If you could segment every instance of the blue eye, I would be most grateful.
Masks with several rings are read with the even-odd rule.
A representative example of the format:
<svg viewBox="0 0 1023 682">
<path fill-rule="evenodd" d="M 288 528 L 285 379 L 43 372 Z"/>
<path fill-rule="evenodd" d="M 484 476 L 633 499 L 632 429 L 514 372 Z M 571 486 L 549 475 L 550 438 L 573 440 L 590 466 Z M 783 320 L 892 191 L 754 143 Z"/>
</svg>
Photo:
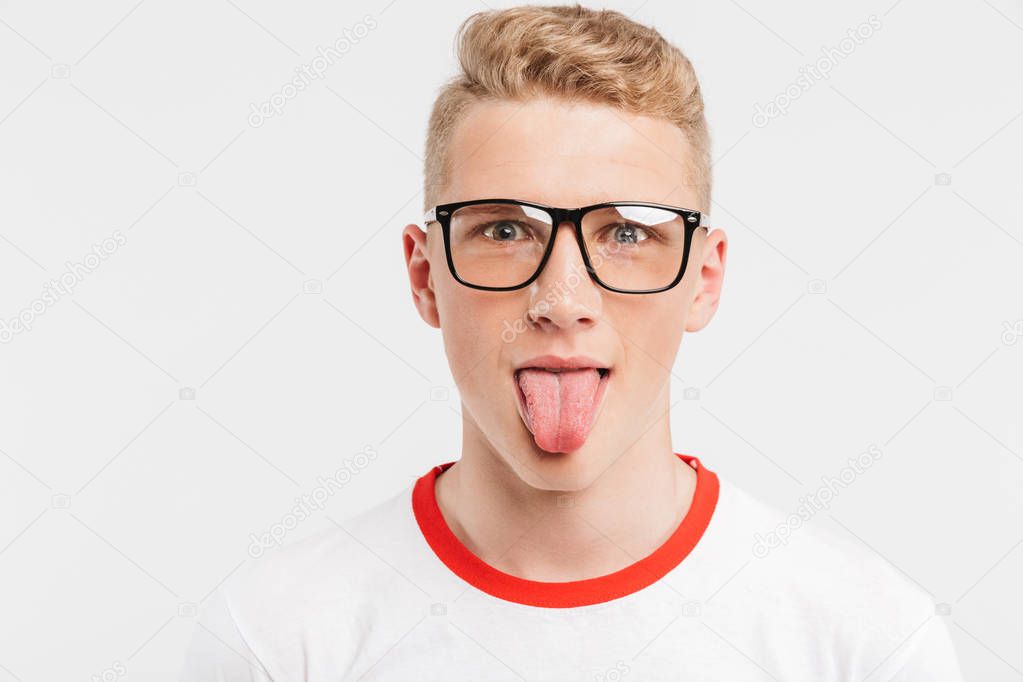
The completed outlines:
<svg viewBox="0 0 1023 682">
<path fill-rule="evenodd" d="M 628 244 L 634 244 L 647 239 L 651 236 L 644 228 L 633 224 L 624 223 L 615 226 L 611 226 L 614 240 L 619 243 Z"/>
</svg>

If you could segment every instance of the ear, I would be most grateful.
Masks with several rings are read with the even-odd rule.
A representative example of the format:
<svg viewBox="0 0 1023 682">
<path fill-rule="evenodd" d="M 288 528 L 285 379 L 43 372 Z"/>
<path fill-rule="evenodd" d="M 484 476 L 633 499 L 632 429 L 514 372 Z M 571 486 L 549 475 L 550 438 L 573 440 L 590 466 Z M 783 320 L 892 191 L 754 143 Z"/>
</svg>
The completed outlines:
<svg viewBox="0 0 1023 682">
<path fill-rule="evenodd" d="M 423 320 L 432 327 L 439 328 L 440 324 L 435 294 L 433 287 L 427 247 L 427 234 L 415 224 L 409 224 L 404 228 L 402 236 L 404 255 L 407 267 L 413 302 Z"/>
<path fill-rule="evenodd" d="M 694 253 L 690 256 L 698 256 L 693 260 L 693 264 L 699 266 L 699 272 L 694 287 L 694 295 L 686 325 L 685 332 L 699 331 L 709 323 L 717 309 L 722 289 L 727 253 L 727 237 L 722 229 L 715 229 L 702 239 L 694 239 Z"/>
</svg>

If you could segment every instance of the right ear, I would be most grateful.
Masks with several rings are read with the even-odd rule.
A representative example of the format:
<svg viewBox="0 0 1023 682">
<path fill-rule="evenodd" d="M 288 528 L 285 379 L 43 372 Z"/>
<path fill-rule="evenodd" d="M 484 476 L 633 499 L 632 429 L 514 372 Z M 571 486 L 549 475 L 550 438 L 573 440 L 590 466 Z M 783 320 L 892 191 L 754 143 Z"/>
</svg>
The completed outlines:
<svg viewBox="0 0 1023 682">
<path fill-rule="evenodd" d="M 423 320 L 428 324 L 436 328 L 440 327 L 439 315 L 432 280 L 427 248 L 427 235 L 417 224 L 409 224 L 404 228 L 402 236 L 404 255 L 408 271 L 410 286 L 414 304 Z"/>
</svg>

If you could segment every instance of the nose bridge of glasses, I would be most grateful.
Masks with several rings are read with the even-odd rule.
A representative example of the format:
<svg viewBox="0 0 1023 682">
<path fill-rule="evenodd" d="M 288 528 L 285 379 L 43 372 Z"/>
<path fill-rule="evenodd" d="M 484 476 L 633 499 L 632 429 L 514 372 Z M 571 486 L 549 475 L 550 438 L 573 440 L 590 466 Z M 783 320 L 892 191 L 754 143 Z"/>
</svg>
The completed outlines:
<svg viewBox="0 0 1023 682">
<path fill-rule="evenodd" d="M 557 246 L 557 241 L 556 237 L 562 226 L 568 225 L 570 234 L 566 235 L 571 243 L 575 244 L 575 231 L 580 223 L 583 210 L 576 208 L 572 209 L 562 208 L 550 208 L 548 212 L 550 216 L 551 224 L 551 233 L 549 237 L 549 248 L 551 256 Z M 583 258 L 584 254 L 581 253 L 578 255 Z M 569 246 L 570 250 L 573 248 Z"/>
<path fill-rule="evenodd" d="M 585 252 L 585 247 L 578 243 L 576 237 L 576 227 L 579 223 L 583 212 L 579 209 L 568 209 L 554 208 L 549 211 L 551 218 L 551 232 L 546 256 L 541 264 L 539 277 L 544 280 L 560 281 L 570 276 L 573 272 L 584 275 L 589 269 Z M 559 242 L 557 236 L 563 226 L 569 230 Z"/>
<path fill-rule="evenodd" d="M 554 208 L 550 210 L 552 218 L 553 228 L 556 229 L 562 224 L 566 222 L 576 224 L 579 220 L 583 210 L 578 208 L 572 209 L 558 208 Z"/>
</svg>

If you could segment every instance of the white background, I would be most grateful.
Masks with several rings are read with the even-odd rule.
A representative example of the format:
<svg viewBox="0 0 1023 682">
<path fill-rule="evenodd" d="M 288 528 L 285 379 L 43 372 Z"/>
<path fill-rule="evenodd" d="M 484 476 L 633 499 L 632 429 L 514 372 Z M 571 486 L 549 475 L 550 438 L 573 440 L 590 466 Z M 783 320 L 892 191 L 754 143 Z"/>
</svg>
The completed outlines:
<svg viewBox="0 0 1023 682">
<path fill-rule="evenodd" d="M 459 404 L 437 332 L 421 322 L 412 308 L 400 248 L 400 229 L 422 215 L 421 161 L 428 111 L 439 85 L 454 72 L 453 32 L 482 2 L 254 2 L 247 0 L 31 3 L 0 0 L 0 318 L 8 323 L 36 305 L 29 330 L 8 333 L 0 347 L 0 680 L 175 679 L 199 602 L 248 556 L 251 538 L 284 521 L 300 497 L 368 446 L 379 456 L 284 538 L 290 543 L 392 495 L 435 464 L 459 458 Z M 1023 440 L 1023 273 L 1022 124 L 1023 7 L 1018 0 L 880 1 L 847 4 L 647 1 L 610 4 L 659 30 L 691 57 L 701 78 L 714 142 L 714 219 L 731 239 L 723 301 L 710 328 L 685 338 L 673 378 L 675 447 L 788 511 L 872 445 L 883 454 L 814 519 L 860 540 L 934 595 L 937 617 L 948 618 L 969 680 L 1023 680 Z M 786 114 L 755 126 L 753 115 L 872 14 L 881 26 L 790 102 Z M 269 100 L 326 46 L 372 22 L 324 75 L 257 127 L 250 124 L 251 105 Z M 119 231 L 125 241 L 51 304 L 41 304 L 42 289 Z"/>
</svg>

